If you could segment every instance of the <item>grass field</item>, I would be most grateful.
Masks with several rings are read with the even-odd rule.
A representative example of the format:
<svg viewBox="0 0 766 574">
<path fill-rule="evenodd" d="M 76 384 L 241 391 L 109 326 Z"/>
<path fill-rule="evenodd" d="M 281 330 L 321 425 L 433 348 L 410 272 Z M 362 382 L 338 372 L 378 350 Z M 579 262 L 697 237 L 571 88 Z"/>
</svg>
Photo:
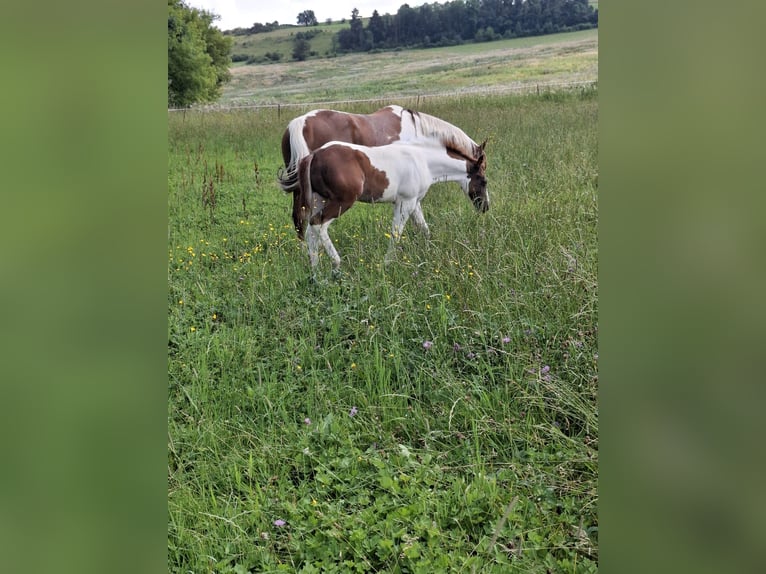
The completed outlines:
<svg viewBox="0 0 766 574">
<path fill-rule="evenodd" d="M 238 65 L 232 68 L 232 81 L 224 87 L 221 101 L 223 105 L 277 104 L 386 97 L 396 97 L 451 92 L 467 93 L 497 89 L 521 89 L 542 84 L 596 81 L 598 76 L 598 29 L 583 31 L 441 48 L 370 54 L 353 54 L 301 62 L 288 62 L 260 65 Z M 284 29 L 270 34 L 286 33 Z"/>
<path fill-rule="evenodd" d="M 478 215 L 455 184 L 436 184 L 423 203 L 432 234 L 428 240 L 407 229 L 396 261 L 383 265 L 391 219 L 391 207 L 358 205 L 331 226 L 330 234 L 343 259 L 341 279 L 331 279 L 327 257 L 321 258 L 318 284 L 309 283 L 308 258 L 290 225 L 290 198 L 278 190 L 279 140 L 290 115 L 273 109 L 169 113 L 168 339 L 169 343 L 168 464 L 168 565 L 171 572 L 596 572 L 598 561 L 597 474 L 597 96 L 594 89 L 536 96 L 471 96 L 427 101 L 421 109 L 460 126 L 477 141 L 489 136 L 487 172 L 492 203 L 489 213 Z M 345 107 L 350 111 L 372 112 L 373 103 Z"/>
</svg>

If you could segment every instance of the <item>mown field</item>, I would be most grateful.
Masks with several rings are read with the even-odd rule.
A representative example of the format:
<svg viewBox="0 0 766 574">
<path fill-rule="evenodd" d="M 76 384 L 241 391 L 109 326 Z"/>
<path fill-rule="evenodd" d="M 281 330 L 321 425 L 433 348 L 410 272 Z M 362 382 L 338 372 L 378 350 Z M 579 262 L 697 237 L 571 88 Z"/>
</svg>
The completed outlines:
<svg viewBox="0 0 766 574">
<path fill-rule="evenodd" d="M 595 88 L 526 95 L 478 95 L 385 98 L 369 80 L 380 68 L 372 61 L 356 70 L 365 98 L 380 96 L 382 101 L 333 104 L 334 108 L 367 113 L 388 102 L 417 107 L 460 126 L 477 141 L 487 138 L 490 212 L 478 215 L 456 184 L 435 184 L 422 204 L 432 233 L 429 240 L 407 228 L 395 261 L 384 266 L 391 221 L 390 205 L 357 205 L 331 226 L 330 233 L 343 261 L 341 278 L 332 278 L 326 256 L 321 257 L 318 282 L 311 284 L 308 257 L 290 224 L 291 198 L 277 188 L 281 135 L 289 119 L 310 109 L 306 106 L 169 113 L 168 332 L 168 569 L 172 572 L 596 572 L 598 563 L 597 129 L 598 101 Z M 302 76 L 306 90 L 282 95 L 283 101 L 318 101 L 322 94 L 321 70 Z M 568 51 L 553 43 L 544 59 L 553 67 Z M 257 91 L 255 83 L 227 87 L 230 98 Z M 533 65 L 541 53 L 516 53 L 517 58 Z M 399 56 L 411 63 L 429 55 L 414 53 Z M 336 58 L 339 75 L 350 60 Z"/>
</svg>

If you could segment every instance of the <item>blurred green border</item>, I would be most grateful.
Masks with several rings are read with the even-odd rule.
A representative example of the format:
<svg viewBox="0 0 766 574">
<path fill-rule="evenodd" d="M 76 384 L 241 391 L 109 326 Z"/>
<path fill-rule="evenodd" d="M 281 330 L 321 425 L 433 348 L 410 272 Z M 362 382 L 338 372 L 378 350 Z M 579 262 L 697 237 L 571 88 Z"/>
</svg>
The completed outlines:
<svg viewBox="0 0 766 574">
<path fill-rule="evenodd" d="M 78 2 L 5 7 L 0 63 L 6 80 L 0 96 L 3 208 L 0 257 L 3 369 L 0 391 L 2 448 L 0 535 L 4 571 L 145 572 L 166 570 L 166 42 L 164 5 L 142 0 L 135 2 Z M 763 141 L 762 7 L 741 3 L 651 1 L 638 3 L 600 3 L 600 330 L 600 555 L 604 572 L 755 572 L 766 541 L 761 415 L 764 300 Z"/>
<path fill-rule="evenodd" d="M 1 101 L 3 214 L 0 286 L 4 309 L 2 327 L 2 472 L 0 476 L 0 547 L 4 572 L 149 572 L 166 570 L 166 345 L 167 139 L 165 6 L 155 2 L 75 2 L 5 7 L 0 61 L 4 77 Z"/>
<path fill-rule="evenodd" d="M 764 301 L 763 154 L 763 39 L 759 31 L 764 11 L 739 2 L 601 2 L 600 7 L 600 190 L 599 266 L 600 334 L 600 566 L 606 572 L 746 572 L 760 570 L 766 541 L 761 412 L 764 396 L 762 368 Z"/>
</svg>

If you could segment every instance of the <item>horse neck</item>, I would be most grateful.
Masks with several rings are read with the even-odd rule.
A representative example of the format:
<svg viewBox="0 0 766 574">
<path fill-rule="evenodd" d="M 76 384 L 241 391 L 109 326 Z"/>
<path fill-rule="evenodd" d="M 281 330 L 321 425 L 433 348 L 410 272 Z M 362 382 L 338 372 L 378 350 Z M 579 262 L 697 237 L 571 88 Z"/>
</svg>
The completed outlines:
<svg viewBox="0 0 766 574">
<path fill-rule="evenodd" d="M 444 145 L 462 149 L 469 155 L 476 145 L 474 141 L 460 128 L 437 117 L 422 113 L 413 113 L 413 128 L 416 133 L 415 139 L 435 141 Z"/>
<path fill-rule="evenodd" d="M 466 160 L 450 156 L 444 146 L 437 146 L 435 145 L 422 148 L 425 160 L 433 181 L 454 181 L 461 182 L 467 179 Z"/>
</svg>

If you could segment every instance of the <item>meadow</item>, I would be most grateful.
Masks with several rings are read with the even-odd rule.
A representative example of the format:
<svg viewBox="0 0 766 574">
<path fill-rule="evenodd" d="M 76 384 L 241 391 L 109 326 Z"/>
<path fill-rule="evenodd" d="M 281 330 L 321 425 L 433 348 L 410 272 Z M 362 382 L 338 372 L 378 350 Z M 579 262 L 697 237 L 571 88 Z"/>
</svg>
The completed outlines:
<svg viewBox="0 0 766 574">
<path fill-rule="evenodd" d="M 391 206 L 356 205 L 329 229 L 343 260 L 341 277 L 333 278 L 327 257 L 321 257 L 318 281 L 311 283 L 308 257 L 290 222 L 291 198 L 279 190 L 275 175 L 282 164 L 279 142 L 288 120 L 307 109 L 247 109 L 169 113 L 168 232 L 168 569 L 172 572 L 596 572 L 598 567 L 597 122 L 596 88 L 526 95 L 467 95 L 421 101 L 419 109 L 450 121 L 487 146 L 490 211 L 479 215 L 456 184 L 435 184 L 422 204 L 432 234 L 428 240 L 407 226 L 394 262 L 383 264 L 391 221 Z M 366 114 L 382 104 L 373 102 L 332 106 Z M 390 100 L 411 107 L 415 100 Z"/>
<path fill-rule="evenodd" d="M 220 102 L 223 106 L 298 103 L 358 99 L 373 97 L 414 97 L 438 93 L 471 93 L 501 90 L 510 91 L 535 90 L 538 85 L 593 82 L 598 78 L 598 29 L 439 48 L 385 52 L 372 54 L 360 53 L 301 62 L 284 62 L 261 65 L 237 65 L 231 68 L 232 80 L 224 88 Z M 288 34 L 284 29 L 269 34 Z"/>
</svg>

